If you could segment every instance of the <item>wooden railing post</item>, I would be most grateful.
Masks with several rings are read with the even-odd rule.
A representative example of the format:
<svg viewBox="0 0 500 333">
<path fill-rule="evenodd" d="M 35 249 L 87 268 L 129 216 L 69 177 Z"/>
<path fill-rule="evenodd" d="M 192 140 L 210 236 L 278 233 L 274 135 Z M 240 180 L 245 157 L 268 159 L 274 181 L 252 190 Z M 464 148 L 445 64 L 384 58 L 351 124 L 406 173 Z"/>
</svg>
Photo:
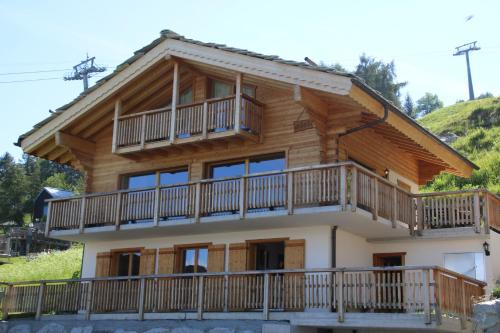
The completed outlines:
<svg viewBox="0 0 500 333">
<path fill-rule="evenodd" d="M 418 217 L 417 224 L 417 229 L 420 235 L 421 234 L 424 229 L 424 214 L 423 199 L 420 197 L 418 197 L 417 200 L 417 219 Z"/>
<path fill-rule="evenodd" d="M 198 320 L 202 320 L 203 318 L 203 299 L 204 285 L 204 281 L 203 276 L 199 276 L 198 279 L 198 293 L 197 312 L 197 318 Z"/>
<path fill-rule="evenodd" d="M 235 106 L 234 123 L 234 129 L 236 134 L 240 133 L 241 127 L 241 109 L 242 81 L 242 75 L 241 73 L 237 73 L 236 78 Z"/>
<path fill-rule="evenodd" d="M 351 175 L 350 194 L 350 198 L 351 212 L 355 212 L 357 208 L 357 173 L 357 168 L 354 166 L 352 166 L 351 171 Z"/>
<path fill-rule="evenodd" d="M 423 301 L 425 321 L 426 325 L 431 323 L 431 315 L 430 288 L 430 273 L 429 269 L 423 269 L 422 273 L 423 291 Z"/>
<path fill-rule="evenodd" d="M 120 99 L 119 99 L 115 101 L 114 120 L 113 127 L 112 148 L 112 152 L 115 153 L 117 149 L 118 145 L 118 138 L 119 122 L 119 118 L 121 114 L 122 110 L 122 103 Z"/>
<path fill-rule="evenodd" d="M 155 226 L 158 226 L 159 224 L 159 218 L 160 206 L 159 208 L 160 202 L 160 188 L 158 185 L 155 189 L 154 204 L 154 222 Z"/>
<path fill-rule="evenodd" d="M 398 214 L 397 193 L 397 190 L 395 186 L 393 186 L 392 191 L 393 200 L 392 201 L 392 218 L 391 216 L 392 226 L 394 228 L 396 228 L 397 224 Z"/>
<path fill-rule="evenodd" d="M 39 287 L 38 294 L 37 305 L 35 319 L 39 321 L 43 310 L 43 304 L 45 287 L 46 283 L 42 282 Z"/>
<path fill-rule="evenodd" d="M 93 298 L 92 300 L 93 292 L 93 281 L 89 281 L 88 284 L 87 294 L 86 299 L 85 320 L 90 320 L 90 315 L 91 317 Z"/>
<path fill-rule="evenodd" d="M 410 221 L 410 226 L 409 224 L 410 230 L 410 235 L 412 235 L 413 236 L 415 232 L 415 228 L 417 221 L 417 209 L 416 202 L 413 197 L 411 197 L 411 201 L 410 212 L 411 216 Z"/>
<path fill-rule="evenodd" d="M 173 78 L 172 98 L 171 107 L 171 111 L 170 138 L 170 142 L 173 143 L 175 139 L 176 135 L 176 121 L 177 105 L 179 93 L 180 74 L 179 69 L 179 63 L 176 61 L 174 61 Z"/>
<path fill-rule="evenodd" d="M 474 228 L 476 233 L 480 233 L 481 231 L 481 227 L 480 222 L 481 218 L 480 207 L 480 199 L 479 192 L 475 192 L 474 195 L 473 199 L 474 201 L 473 208 L 474 224 Z"/>
<path fill-rule="evenodd" d="M 206 139 L 208 135 L 208 103 L 206 100 L 203 104 L 203 112 L 202 117 L 203 115 L 202 122 L 202 135 L 203 139 Z"/>
<path fill-rule="evenodd" d="M 294 174 L 291 170 L 287 175 L 287 204 L 288 214 L 291 215 L 293 214 L 294 206 Z"/>
<path fill-rule="evenodd" d="M 224 303 L 223 308 L 223 312 L 228 312 L 229 310 L 229 277 L 226 273 L 224 276 L 224 286 L 223 290 L 224 294 L 223 297 Z"/>
<path fill-rule="evenodd" d="M 84 232 L 85 222 L 86 197 L 85 196 L 81 198 L 80 216 L 79 219 L 79 233 L 83 233 Z"/>
<path fill-rule="evenodd" d="M 246 198 L 247 186 L 248 182 L 246 177 L 242 177 L 241 179 L 240 177 L 240 181 L 239 188 L 240 186 L 239 199 L 239 215 L 240 219 L 244 219 L 246 212 Z"/>
<path fill-rule="evenodd" d="M 484 226 L 483 224 L 484 233 L 489 235 L 490 231 L 489 225 L 490 223 L 489 219 L 490 219 L 489 213 L 491 208 L 490 207 L 490 200 L 489 195 L 491 195 L 487 192 L 484 192 L 482 198 L 482 204 L 483 218 Z"/>
<path fill-rule="evenodd" d="M 463 330 L 465 327 L 465 323 L 467 316 L 467 301 L 465 291 L 465 284 L 463 278 L 459 277 L 458 280 L 460 291 L 461 301 L 462 303 L 460 316 L 460 320 L 462 328 Z"/>
<path fill-rule="evenodd" d="M 344 273 L 345 272 L 341 271 L 336 273 L 337 287 L 337 314 L 338 322 L 344 322 Z"/>
<path fill-rule="evenodd" d="M 50 228 L 50 224 L 53 206 L 53 204 L 50 200 L 48 203 L 47 217 L 46 215 L 45 229 L 44 233 L 45 237 L 49 238 Z"/>
<path fill-rule="evenodd" d="M 344 210 L 346 209 L 347 197 L 347 174 L 346 167 L 347 166 L 344 165 L 340 166 L 340 201 L 341 209 Z"/>
<path fill-rule="evenodd" d="M 372 204 L 373 204 L 372 211 L 373 220 L 377 220 L 378 218 L 378 208 L 379 204 L 378 187 L 378 181 L 374 176 L 372 179 L 371 177 L 372 185 L 372 199 L 373 197 Z"/>
<path fill-rule="evenodd" d="M 117 194 L 117 199 L 115 215 L 115 230 L 119 230 L 121 222 L 121 214 L 122 198 L 122 194 L 123 193 L 119 192 Z"/>
<path fill-rule="evenodd" d="M 267 272 L 264 276 L 264 280 L 263 289 L 264 287 L 263 294 L 263 320 L 268 320 L 269 318 L 269 288 L 270 276 Z"/>
<path fill-rule="evenodd" d="M 199 181 L 195 186 L 195 210 L 194 215 L 195 221 L 197 224 L 200 220 L 201 202 L 201 184 Z"/>
<path fill-rule="evenodd" d="M 434 290 L 434 299 L 435 313 L 437 326 L 442 324 L 442 320 L 441 303 L 442 303 L 441 296 L 442 280 L 441 273 L 438 268 L 433 270 Z"/>
<path fill-rule="evenodd" d="M 139 289 L 139 295 L 138 314 L 138 319 L 142 321 L 143 319 L 144 321 L 144 315 L 145 295 L 145 286 L 146 280 L 145 278 L 141 278 L 140 280 Z"/>
<path fill-rule="evenodd" d="M 146 114 L 143 114 L 141 118 L 141 134 L 140 143 L 141 149 L 144 149 L 145 143 L 146 125 Z"/>
</svg>

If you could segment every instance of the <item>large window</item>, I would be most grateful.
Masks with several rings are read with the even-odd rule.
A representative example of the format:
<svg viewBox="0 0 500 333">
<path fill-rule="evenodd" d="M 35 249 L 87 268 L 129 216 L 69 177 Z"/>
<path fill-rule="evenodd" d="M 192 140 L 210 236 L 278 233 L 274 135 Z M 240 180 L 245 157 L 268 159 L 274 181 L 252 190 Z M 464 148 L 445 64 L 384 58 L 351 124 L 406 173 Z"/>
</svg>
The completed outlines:
<svg viewBox="0 0 500 333">
<path fill-rule="evenodd" d="M 484 256 L 482 252 L 465 252 L 463 253 L 448 253 L 444 254 L 444 267 L 446 268 L 473 278 L 484 281 L 485 279 L 485 271 Z"/>
<path fill-rule="evenodd" d="M 130 175 L 125 177 L 124 189 L 135 189 L 149 187 L 153 187 L 157 185 L 171 185 L 179 183 L 183 183 L 188 182 L 188 173 L 187 169 L 177 169 L 172 171 L 161 171 L 145 173 L 146 174 Z"/>
<path fill-rule="evenodd" d="M 286 168 L 285 153 L 279 153 L 275 154 L 245 158 L 244 159 L 227 162 L 215 163 L 209 165 L 207 174 L 208 178 L 238 177 L 247 174 L 259 173 L 273 171 L 280 171 Z"/>
<path fill-rule="evenodd" d="M 193 103 L 193 91 L 191 86 L 181 92 L 179 98 L 179 103 L 180 105 L 189 104 Z"/>
<path fill-rule="evenodd" d="M 181 249 L 182 258 L 180 270 L 181 273 L 202 273 L 207 272 L 208 264 L 208 247 L 194 247 L 192 248 L 185 248 Z"/>
<path fill-rule="evenodd" d="M 227 81 L 220 80 L 214 79 L 210 79 L 210 98 L 222 98 L 230 96 L 235 94 L 236 90 L 235 83 Z M 244 84 L 242 87 L 242 93 L 251 97 L 255 98 L 256 94 L 256 87 L 251 85 Z"/>
<path fill-rule="evenodd" d="M 258 242 L 249 244 L 249 260 L 248 265 L 250 270 L 265 270 L 284 269 L 284 241 L 276 241 L 274 242 Z"/>
<path fill-rule="evenodd" d="M 116 276 L 135 276 L 139 275 L 140 271 L 140 257 L 141 255 L 140 250 L 132 250 L 134 251 L 118 252 L 114 253 L 112 258 L 113 262 L 112 267 L 115 267 L 115 272 L 111 272 Z"/>
</svg>

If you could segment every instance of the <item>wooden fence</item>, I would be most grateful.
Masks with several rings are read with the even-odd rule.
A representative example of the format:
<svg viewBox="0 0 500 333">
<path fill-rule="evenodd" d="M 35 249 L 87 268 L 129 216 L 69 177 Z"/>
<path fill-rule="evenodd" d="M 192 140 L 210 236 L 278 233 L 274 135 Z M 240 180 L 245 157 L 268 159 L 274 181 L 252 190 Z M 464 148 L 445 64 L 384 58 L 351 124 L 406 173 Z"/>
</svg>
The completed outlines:
<svg viewBox="0 0 500 333">
<path fill-rule="evenodd" d="M 436 229 L 466 227 L 472 227 L 478 232 L 488 232 L 490 223 L 500 228 L 499 214 L 500 200 L 489 192 L 479 190 L 424 194 L 412 194 L 383 178 L 352 162 L 340 163 L 262 173 L 230 178 L 204 180 L 180 184 L 93 194 L 69 198 L 49 200 L 48 222 L 46 231 L 79 229 L 82 233 L 86 228 L 113 225 L 118 229 L 120 225 L 148 221 L 157 225 L 161 221 L 176 218 L 193 219 L 198 222 L 205 217 L 215 218 L 220 215 L 238 215 L 242 218 L 249 214 L 265 211 L 269 214 L 281 214 L 285 210 L 291 215 L 297 209 L 331 206 L 340 206 L 343 211 L 349 206 L 353 211 L 358 208 L 370 211 L 374 219 L 382 218 L 391 221 L 394 227 L 399 223 L 407 226 L 411 234 L 426 229 Z"/>
<path fill-rule="evenodd" d="M 298 270 L 257 271 L 234 273 L 181 274 L 45 281 L 14 283 L 5 283 L 5 295 L 2 302 L 2 309 L 4 316 L 16 314 L 33 314 L 37 318 L 44 314 L 61 314 L 85 312 L 88 319 L 90 314 L 113 313 L 137 313 L 140 319 L 144 319 L 144 313 L 159 313 L 196 311 L 200 320 L 205 312 L 236 312 L 261 311 L 264 319 L 268 319 L 271 311 L 300 312 L 310 309 L 321 309 L 328 312 L 336 312 L 341 322 L 345 312 L 387 312 L 424 313 L 426 322 L 431 322 L 431 314 L 470 317 L 472 312 L 471 298 L 483 295 L 485 283 L 435 266 L 414 267 L 410 266 L 395 267 L 380 267 Z"/>
</svg>

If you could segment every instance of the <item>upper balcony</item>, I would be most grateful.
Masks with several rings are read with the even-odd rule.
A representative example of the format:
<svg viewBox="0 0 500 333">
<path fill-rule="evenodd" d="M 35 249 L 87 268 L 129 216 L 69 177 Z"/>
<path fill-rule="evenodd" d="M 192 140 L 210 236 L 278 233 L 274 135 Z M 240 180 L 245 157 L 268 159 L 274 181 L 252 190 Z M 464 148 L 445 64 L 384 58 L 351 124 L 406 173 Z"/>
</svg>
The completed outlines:
<svg viewBox="0 0 500 333">
<path fill-rule="evenodd" d="M 242 228 L 284 227 L 297 225 L 334 224 L 368 238 L 386 238 L 416 235 L 462 236 L 488 233 L 490 226 L 500 228 L 500 199 L 488 192 L 479 190 L 424 194 L 413 194 L 364 168 L 352 162 L 299 168 L 220 179 L 209 179 L 181 184 L 93 194 L 49 201 L 49 210 L 45 232 L 53 237 L 74 240 L 105 235 L 112 238 L 120 229 L 119 237 L 125 237 L 127 229 L 134 236 L 158 235 L 163 232 L 194 233 L 232 230 Z M 309 214 L 315 217 L 304 221 L 303 214 Z M 242 219 L 253 219 L 248 223 L 236 223 Z"/>
<path fill-rule="evenodd" d="M 255 99 L 244 94 L 225 97 L 209 99 L 202 102 L 176 106 L 175 116 L 172 107 L 163 108 L 159 109 L 119 116 L 115 125 L 113 134 L 114 152 L 120 154 L 130 153 L 144 150 L 162 148 L 174 145 L 191 143 L 208 140 L 232 137 L 238 136 L 258 141 L 261 133 L 263 109 L 264 105 Z"/>
</svg>

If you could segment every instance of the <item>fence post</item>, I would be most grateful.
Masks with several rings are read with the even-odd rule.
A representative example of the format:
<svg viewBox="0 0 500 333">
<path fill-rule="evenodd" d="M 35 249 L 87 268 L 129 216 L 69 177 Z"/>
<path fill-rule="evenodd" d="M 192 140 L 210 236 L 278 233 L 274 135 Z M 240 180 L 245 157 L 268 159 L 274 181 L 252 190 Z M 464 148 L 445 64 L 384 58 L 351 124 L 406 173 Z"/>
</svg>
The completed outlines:
<svg viewBox="0 0 500 333">
<path fill-rule="evenodd" d="M 441 301 L 441 294 L 442 278 L 439 269 L 435 269 L 433 270 L 434 292 L 434 299 L 435 309 L 436 321 L 437 325 L 441 325 L 442 323 Z"/>
<path fill-rule="evenodd" d="M 52 201 L 49 201 L 48 204 L 47 216 L 46 217 L 45 228 L 44 234 L 48 239 L 50 230 L 49 227 L 50 227 L 49 225 L 51 217 L 52 205 Z"/>
<path fill-rule="evenodd" d="M 9 284 L 5 289 L 4 294 L 2 305 L 2 320 L 7 320 L 8 318 L 8 306 L 9 300 L 8 298 L 12 291 L 12 285 Z"/>
<path fill-rule="evenodd" d="M 483 226 L 485 234 L 490 234 L 489 223 L 490 215 L 489 217 L 490 206 L 489 193 L 487 192 L 483 192 L 482 201 L 482 206 L 484 226 Z"/>
<path fill-rule="evenodd" d="M 397 224 L 398 214 L 398 206 L 397 201 L 398 203 L 397 196 L 398 192 L 395 186 L 393 186 L 392 191 L 393 198 L 392 203 L 392 227 L 395 228 L 396 228 Z"/>
<path fill-rule="evenodd" d="M 154 222 L 155 226 L 158 226 L 159 224 L 159 218 L 160 192 L 160 188 L 158 185 L 155 189 L 154 204 Z"/>
<path fill-rule="evenodd" d="M 144 313 L 145 293 L 145 284 L 146 280 L 145 278 L 141 278 L 140 280 L 139 291 L 139 298 L 138 315 L 138 319 L 142 321 L 143 319 L 144 321 Z"/>
<path fill-rule="evenodd" d="M 421 235 L 424 228 L 424 214 L 423 199 L 420 197 L 418 197 L 417 200 L 417 219 L 418 217 L 417 224 L 417 230 L 420 235 Z"/>
<path fill-rule="evenodd" d="M 287 176 L 287 204 L 288 214 L 291 215 L 293 214 L 294 204 L 294 172 L 290 171 Z"/>
<path fill-rule="evenodd" d="M 246 209 L 245 201 L 246 196 L 247 184 L 247 178 L 243 176 L 240 180 L 239 189 L 240 187 L 239 198 L 239 218 L 242 219 L 245 217 Z"/>
<path fill-rule="evenodd" d="M 378 220 L 378 204 L 379 200 L 378 195 L 378 182 L 376 178 L 375 177 L 371 179 L 372 183 L 372 187 L 373 203 L 372 212 L 373 220 Z"/>
<path fill-rule="evenodd" d="M 344 273 L 345 272 L 341 271 L 336 273 L 337 287 L 337 314 L 338 322 L 344 322 Z"/>
<path fill-rule="evenodd" d="M 43 310 L 43 301 L 45 288 L 45 284 L 46 283 L 42 282 L 39 287 L 38 293 L 37 306 L 36 311 L 35 320 L 40 320 L 41 315 Z"/>
<path fill-rule="evenodd" d="M 79 233 L 83 233 L 84 232 L 85 222 L 85 211 L 86 201 L 86 197 L 82 197 L 81 202 L 80 212 L 79 223 Z"/>
<path fill-rule="evenodd" d="M 115 230 L 119 230 L 121 221 L 121 213 L 122 197 L 122 193 L 118 192 L 117 195 L 117 199 L 115 215 Z"/>
<path fill-rule="evenodd" d="M 86 301 L 86 305 L 85 320 L 90 320 L 91 310 L 92 312 L 92 307 L 93 299 L 92 301 L 93 291 L 93 281 L 89 281 L 88 283 L 87 296 Z"/>
<path fill-rule="evenodd" d="M 201 201 L 201 184 L 199 181 L 195 186 L 195 210 L 194 214 L 195 222 L 198 223 L 199 223 L 200 219 Z"/>
<path fill-rule="evenodd" d="M 347 197 L 347 176 L 346 167 L 347 166 L 344 165 L 340 166 L 340 201 L 341 209 L 344 210 L 346 209 L 346 204 L 347 200 L 346 195 Z"/>
<path fill-rule="evenodd" d="M 145 145 L 145 141 L 146 123 L 146 114 L 143 114 L 141 118 L 141 132 L 140 143 L 141 149 L 144 149 Z"/>
<path fill-rule="evenodd" d="M 207 138 L 208 134 L 208 102 L 206 101 L 204 101 L 203 106 L 202 131 L 202 138 L 205 139 Z"/>
<path fill-rule="evenodd" d="M 423 301 L 425 321 L 426 325 L 431 323 L 431 314 L 430 293 L 430 274 L 429 269 L 425 269 L 422 271 L 423 287 Z"/>
<path fill-rule="evenodd" d="M 351 212 L 355 212 L 357 208 L 357 168 L 354 166 L 352 166 L 351 171 L 351 177 L 350 192 L 350 196 Z"/>
<path fill-rule="evenodd" d="M 476 192 L 474 194 L 474 202 L 473 209 L 474 221 L 475 231 L 476 233 L 480 233 L 481 231 L 480 221 L 481 217 L 480 210 L 480 199 L 479 194 L 480 193 Z"/>
<path fill-rule="evenodd" d="M 266 273 L 264 276 L 264 284 L 263 289 L 264 287 L 263 294 L 263 320 L 268 320 L 269 318 L 269 277 L 270 279 L 269 273 Z"/>
<path fill-rule="evenodd" d="M 226 273 L 224 276 L 224 291 L 223 289 L 224 295 L 224 301 L 223 312 L 228 312 L 229 310 L 229 277 Z"/>
<path fill-rule="evenodd" d="M 198 297 L 197 314 L 197 318 L 198 320 L 202 320 L 203 318 L 203 293 L 204 289 L 203 285 L 204 281 L 203 276 L 199 276 L 198 279 Z"/>
</svg>

